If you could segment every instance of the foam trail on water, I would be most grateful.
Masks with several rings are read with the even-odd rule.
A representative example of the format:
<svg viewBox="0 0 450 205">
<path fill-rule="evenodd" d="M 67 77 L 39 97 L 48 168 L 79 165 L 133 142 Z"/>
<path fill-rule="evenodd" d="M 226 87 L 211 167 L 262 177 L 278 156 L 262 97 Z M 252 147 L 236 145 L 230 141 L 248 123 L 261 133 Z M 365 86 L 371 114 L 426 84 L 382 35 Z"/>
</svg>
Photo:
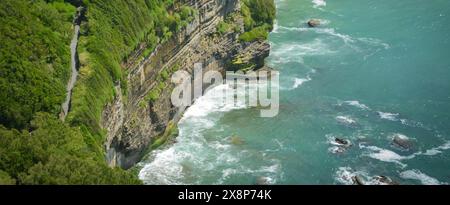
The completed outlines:
<svg viewBox="0 0 450 205">
<path fill-rule="evenodd" d="M 314 32 L 318 34 L 333 37 L 341 40 L 348 46 L 353 49 L 357 51 L 361 51 L 360 46 L 362 45 L 369 46 L 371 50 L 376 49 L 365 57 L 366 58 L 378 52 L 382 49 L 386 50 L 391 48 L 390 45 L 378 39 L 364 37 L 356 38 L 349 35 L 337 32 L 334 28 L 319 28 L 297 27 L 293 27 L 277 26 L 277 33 L 284 32 Z M 320 20 L 324 23 L 321 25 L 325 25 L 330 22 L 327 20 Z M 357 46 L 357 44 L 361 44 L 361 45 Z"/>
<path fill-rule="evenodd" d="M 411 159 L 415 157 L 415 154 L 408 156 L 402 156 L 390 150 L 385 149 L 374 146 L 366 146 L 359 144 L 360 148 L 363 148 L 371 151 L 373 151 L 367 154 L 366 155 L 366 156 L 385 162 L 395 163 L 401 165 L 402 167 L 406 167 L 406 164 L 405 164 L 400 161 L 404 160 Z"/>
<path fill-rule="evenodd" d="M 285 44 L 273 45 L 270 56 L 271 56 L 271 63 L 278 64 L 293 62 L 304 63 L 303 57 L 312 56 L 328 55 L 336 52 L 320 39 L 315 39 L 310 42 L 304 43 L 287 43 Z"/>
<path fill-rule="evenodd" d="M 420 122 L 419 122 L 412 120 L 401 118 L 399 113 L 393 113 L 387 112 L 377 111 L 377 114 L 380 118 L 381 119 L 396 122 L 400 122 L 404 125 L 412 127 L 416 127 L 425 129 L 426 130 L 431 130 L 431 129 Z"/>
<path fill-rule="evenodd" d="M 436 179 L 425 174 L 418 170 L 414 169 L 415 170 L 408 170 L 400 173 L 400 177 L 404 178 L 405 179 L 411 179 L 420 181 L 422 185 L 440 185 L 444 183 L 438 182 L 440 181 Z"/>
<path fill-rule="evenodd" d="M 383 119 L 389 120 L 392 121 L 398 121 L 399 119 L 398 120 L 399 115 L 398 113 L 394 113 L 384 112 L 379 111 L 377 112 L 380 118 Z"/>
<path fill-rule="evenodd" d="M 338 116 L 334 119 L 336 119 L 336 121 L 340 123 L 348 126 L 352 126 L 357 124 L 357 121 L 349 116 Z"/>
<path fill-rule="evenodd" d="M 443 153 L 443 151 L 450 149 L 450 141 L 446 141 L 443 145 L 429 149 L 424 152 L 420 152 L 416 153 L 416 155 L 420 155 L 431 156 L 437 155 Z"/>
<path fill-rule="evenodd" d="M 359 108 L 363 110 L 371 110 L 368 106 L 358 101 L 354 100 L 352 101 L 345 101 L 342 103 L 341 104 L 341 105 L 344 104 L 351 106 L 353 106 Z"/>
</svg>

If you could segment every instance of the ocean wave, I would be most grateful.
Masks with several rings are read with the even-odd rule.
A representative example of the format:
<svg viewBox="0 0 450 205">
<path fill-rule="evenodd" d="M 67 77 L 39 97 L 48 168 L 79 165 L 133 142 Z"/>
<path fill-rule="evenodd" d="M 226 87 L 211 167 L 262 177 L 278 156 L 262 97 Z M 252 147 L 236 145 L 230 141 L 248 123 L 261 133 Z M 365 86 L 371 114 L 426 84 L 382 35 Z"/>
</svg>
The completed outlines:
<svg viewBox="0 0 450 205">
<path fill-rule="evenodd" d="M 213 88 L 203 96 L 197 99 L 195 103 L 188 109 L 186 111 L 183 118 L 198 117 L 203 117 L 208 115 L 214 112 L 227 112 L 233 110 L 247 108 L 245 102 L 238 101 L 238 102 L 230 104 L 226 102 L 227 97 L 234 96 L 236 91 L 236 90 L 232 88 L 229 84 L 222 84 Z M 245 93 L 236 93 L 238 95 L 245 95 Z"/>
<path fill-rule="evenodd" d="M 139 178 L 146 184 L 220 184 L 225 183 L 228 178 L 232 176 L 235 169 L 239 175 L 248 173 L 257 176 L 261 176 L 268 177 L 268 183 L 276 182 L 281 170 L 281 165 L 276 161 L 260 152 L 252 152 L 241 147 L 238 151 L 230 137 L 211 138 L 205 131 L 215 126 L 220 130 L 221 125 L 217 124 L 224 112 L 239 109 L 247 108 L 246 104 L 246 100 L 248 89 L 253 89 L 257 90 L 258 84 L 245 85 L 244 83 L 236 86 L 245 86 L 246 89 L 239 89 L 235 90 L 235 87 L 227 84 L 217 86 L 208 91 L 205 95 L 198 98 L 194 104 L 186 110 L 185 114 L 178 125 L 180 133 L 177 138 L 177 142 L 169 147 L 164 147 L 151 153 L 149 157 L 141 163 L 142 167 L 139 173 Z M 237 95 L 238 102 L 230 103 L 225 100 L 228 95 L 234 96 Z M 254 164 L 253 157 L 265 159 L 260 163 Z M 212 178 L 203 176 L 212 176 L 217 175 Z"/>
<path fill-rule="evenodd" d="M 176 153 L 175 148 L 171 148 L 157 153 L 155 159 L 151 162 L 147 164 L 140 170 L 139 175 L 139 179 L 143 180 L 144 183 L 158 184 L 165 185 L 173 185 L 180 184 L 183 177 L 183 166 L 179 162 L 181 157 L 182 158 L 184 157 L 179 154 L 181 153 Z"/>
<path fill-rule="evenodd" d="M 418 170 L 414 169 L 415 170 L 410 170 L 404 171 L 400 173 L 400 177 L 404 178 L 405 179 L 409 179 L 416 180 L 420 181 L 422 185 L 439 185 L 443 184 L 438 180 L 425 174 Z"/>
</svg>

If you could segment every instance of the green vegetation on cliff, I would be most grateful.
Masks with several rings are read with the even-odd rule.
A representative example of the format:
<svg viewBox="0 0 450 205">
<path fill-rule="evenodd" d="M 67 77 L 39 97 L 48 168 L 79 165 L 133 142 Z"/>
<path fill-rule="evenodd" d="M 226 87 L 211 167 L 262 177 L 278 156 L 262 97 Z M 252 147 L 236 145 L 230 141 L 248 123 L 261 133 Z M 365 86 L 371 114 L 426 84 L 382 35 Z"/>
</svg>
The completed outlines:
<svg viewBox="0 0 450 205">
<path fill-rule="evenodd" d="M 268 33 L 272 30 L 274 21 L 276 16 L 276 9 L 275 4 L 273 0 L 241 0 L 241 12 L 243 16 L 244 20 L 245 32 L 240 36 L 240 40 L 245 42 L 249 42 L 257 40 L 264 40 L 268 38 Z"/>
<path fill-rule="evenodd" d="M 0 183 L 37 184 L 78 184 L 137 183 L 136 177 L 129 177 L 125 171 L 111 169 L 105 164 L 103 143 L 105 132 L 100 126 L 101 113 L 107 103 L 115 96 L 114 84 L 120 84 L 126 93 L 126 73 L 120 65 L 136 53 L 145 58 L 158 44 L 166 41 L 176 32 L 193 20 L 196 10 L 172 0 L 137 0 L 133 1 L 113 0 L 40 0 L 33 1 L 21 0 L 4 0 L 0 6 L 0 38 L 2 42 L 0 60 L 0 127 L 0 152 L 7 150 L 16 155 L 3 155 L 0 159 Z M 61 122 L 56 123 L 56 117 L 61 111 L 61 103 L 65 100 L 67 82 L 70 76 L 70 53 L 69 44 L 74 32 L 72 22 L 76 12 L 76 6 L 83 6 L 86 10 L 81 27 L 81 35 L 78 47 L 80 63 L 80 73 L 72 96 L 71 109 L 65 123 Z M 37 132 L 50 133 L 54 130 L 61 130 L 58 134 L 46 136 L 60 139 L 26 146 L 30 136 L 38 135 L 44 140 Z M 38 130 L 33 124 L 32 119 L 43 119 L 42 115 L 49 119 L 49 124 L 41 123 Z M 72 137 L 74 141 L 63 146 L 52 144 Z M 75 143 L 79 143 L 80 149 L 76 151 L 69 149 Z M 161 78 L 168 78 L 167 74 L 161 73 Z M 57 146 L 56 150 L 47 148 Z M 72 176 L 69 169 L 77 175 Z M 77 131 L 70 135 L 72 129 Z M 33 153 L 28 150 L 39 150 Z M 41 158 L 35 158 L 41 155 L 46 155 Z M 144 46 L 144 52 L 139 50 Z"/>
<path fill-rule="evenodd" d="M 39 0 L 35 1 L 21 0 L 3 0 L 0 4 L 0 88 L 0 123 L 7 127 L 21 129 L 27 127 L 34 114 L 39 111 L 44 111 L 57 115 L 61 110 L 60 104 L 65 100 L 65 87 L 70 74 L 70 55 L 69 44 L 73 35 L 72 26 L 72 19 L 75 12 L 75 7 L 62 1 L 47 1 Z"/>
<path fill-rule="evenodd" d="M 145 48 L 143 55 L 147 56 L 153 51 L 157 44 L 167 41 L 172 35 L 192 20 L 195 11 L 191 8 L 168 0 L 137 0 L 133 1 L 113 0 L 91 0 L 85 2 L 87 22 L 82 25 L 82 35 L 80 39 L 80 76 L 73 94 L 72 109 L 67 119 L 72 125 L 82 127 L 83 133 L 91 139 L 93 149 L 99 149 L 104 141 L 103 132 L 99 124 L 103 107 L 115 96 L 122 93 L 115 93 L 113 86 L 120 83 L 123 92 L 126 92 L 126 77 L 120 64 L 125 61 L 141 47 L 143 41 Z"/>
<path fill-rule="evenodd" d="M 103 145 L 106 131 L 100 127 L 101 115 L 105 105 L 116 95 L 126 94 L 127 88 L 126 76 L 127 68 L 124 64 L 133 63 L 149 56 L 156 46 L 169 40 L 173 35 L 192 21 L 198 11 L 175 0 L 40 0 L 2 0 L 0 7 L 0 103 L 0 184 L 140 184 L 135 176 L 124 170 L 109 168 L 105 161 L 105 151 Z M 65 99 L 67 82 L 70 76 L 70 41 L 73 36 L 73 20 L 78 6 L 83 6 L 86 12 L 81 25 L 81 33 L 78 48 L 80 71 L 72 96 L 71 109 L 65 123 L 59 120 L 58 116 L 61 111 L 61 104 Z M 261 28 L 269 29 L 274 13 L 260 14 L 256 13 L 271 11 L 264 9 L 271 0 L 254 2 L 246 0 L 244 4 L 246 27 L 246 32 Z M 161 72 L 157 78 L 157 85 L 147 96 L 146 103 L 156 101 L 167 86 L 166 82 L 170 76 L 179 67 L 175 66 Z M 224 23 L 219 26 L 219 32 L 225 32 L 238 27 Z M 255 36 L 251 34 L 244 34 L 243 40 L 248 41 L 259 38 Z M 116 93 L 115 86 L 120 85 L 123 93 Z M 166 141 L 167 137 L 162 137 L 157 144 Z M 173 133 L 169 128 L 163 136 Z"/>
<path fill-rule="evenodd" d="M 74 128 L 62 122 L 53 115 L 44 113 L 37 113 L 35 118 L 30 122 L 30 130 L 25 130 L 19 131 L 14 129 L 9 130 L 0 125 L 0 184 L 10 184 L 14 183 L 21 184 L 132 184 L 141 183 L 134 176 L 127 172 L 120 169 L 112 169 L 107 166 L 102 158 L 100 162 L 87 146 L 81 133 L 79 128 Z"/>
</svg>

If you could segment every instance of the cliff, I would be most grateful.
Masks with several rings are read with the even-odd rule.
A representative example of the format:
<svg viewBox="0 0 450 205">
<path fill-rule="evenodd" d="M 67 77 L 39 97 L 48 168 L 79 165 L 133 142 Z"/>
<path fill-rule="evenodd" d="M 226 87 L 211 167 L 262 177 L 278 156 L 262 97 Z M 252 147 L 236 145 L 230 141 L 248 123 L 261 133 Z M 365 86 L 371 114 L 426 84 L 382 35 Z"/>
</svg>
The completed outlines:
<svg viewBox="0 0 450 205">
<path fill-rule="evenodd" d="M 49 1 L 5 0 L 0 4 L 1 38 L 4 45 L 0 48 L 0 85 L 3 89 L 0 94 L 0 183 L 17 184 L 140 184 L 139 178 L 130 171 L 110 167 L 130 168 L 146 153 L 164 143 L 176 134 L 176 124 L 184 112 L 172 106 L 169 97 L 174 86 L 169 79 L 176 70 L 184 70 L 191 73 L 195 63 L 202 63 L 206 70 L 240 70 L 247 71 L 264 66 L 264 58 L 269 54 L 269 45 L 264 41 L 272 25 L 275 12 L 273 0 L 132 0 L 81 0 Z"/>
<path fill-rule="evenodd" d="M 264 66 L 264 59 L 269 55 L 270 45 L 264 40 L 255 40 L 246 42 L 239 39 L 240 35 L 245 32 L 244 17 L 241 13 L 241 2 L 224 0 L 191 0 L 189 1 L 181 1 L 198 11 L 190 22 L 167 41 L 159 46 L 147 57 L 141 60 L 136 58 L 143 49 L 137 49 L 122 66 L 128 70 L 126 87 L 117 82 L 115 89 L 115 98 L 107 105 L 102 113 L 101 126 L 107 131 L 105 145 L 107 160 L 110 166 L 115 167 L 129 168 L 139 161 L 145 153 L 165 135 L 181 117 L 184 111 L 172 106 L 170 98 L 174 85 L 170 81 L 170 74 L 177 70 L 184 70 L 192 74 L 195 63 L 202 63 L 204 72 L 211 70 L 223 71 L 230 70 L 258 69 Z M 239 65 L 235 64 L 236 59 L 241 59 Z M 228 25 L 223 30 L 222 28 L 224 24 Z M 126 97 L 120 93 L 127 93 Z"/>
</svg>

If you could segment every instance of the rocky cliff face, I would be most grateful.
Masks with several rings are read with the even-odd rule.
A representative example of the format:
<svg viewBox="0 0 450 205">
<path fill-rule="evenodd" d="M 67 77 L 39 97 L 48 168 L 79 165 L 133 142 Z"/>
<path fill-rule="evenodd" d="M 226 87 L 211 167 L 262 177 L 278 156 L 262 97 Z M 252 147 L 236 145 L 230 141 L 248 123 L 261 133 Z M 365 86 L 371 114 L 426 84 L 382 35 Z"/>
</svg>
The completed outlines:
<svg viewBox="0 0 450 205">
<path fill-rule="evenodd" d="M 230 69 L 228 65 L 235 57 L 246 56 L 245 60 L 252 61 L 258 67 L 264 66 L 264 60 L 269 54 L 270 47 L 268 43 L 263 41 L 258 41 L 250 43 L 241 43 L 238 39 L 240 32 L 235 29 L 219 35 L 216 30 L 217 25 L 231 13 L 240 11 L 240 0 L 187 0 L 183 2 L 199 10 L 198 14 L 192 22 L 174 36 L 167 42 L 159 46 L 150 57 L 136 63 L 131 63 L 126 66 L 128 70 L 128 86 L 127 96 L 122 96 L 121 86 L 117 85 L 115 89 L 117 94 L 113 102 L 106 106 L 103 113 L 102 127 L 107 131 L 107 139 L 105 143 L 108 164 L 113 167 L 118 166 L 126 169 L 131 167 L 140 160 L 157 137 L 164 133 L 169 123 L 177 123 L 184 111 L 172 106 L 170 99 L 174 84 L 170 83 L 170 78 L 161 77 L 163 72 L 181 69 L 192 74 L 195 63 L 202 63 L 204 71 L 212 70 L 223 71 Z M 235 25 L 242 31 L 243 26 L 242 19 L 238 17 L 233 20 Z M 146 96 L 158 89 L 158 98 L 150 100 Z"/>
</svg>

